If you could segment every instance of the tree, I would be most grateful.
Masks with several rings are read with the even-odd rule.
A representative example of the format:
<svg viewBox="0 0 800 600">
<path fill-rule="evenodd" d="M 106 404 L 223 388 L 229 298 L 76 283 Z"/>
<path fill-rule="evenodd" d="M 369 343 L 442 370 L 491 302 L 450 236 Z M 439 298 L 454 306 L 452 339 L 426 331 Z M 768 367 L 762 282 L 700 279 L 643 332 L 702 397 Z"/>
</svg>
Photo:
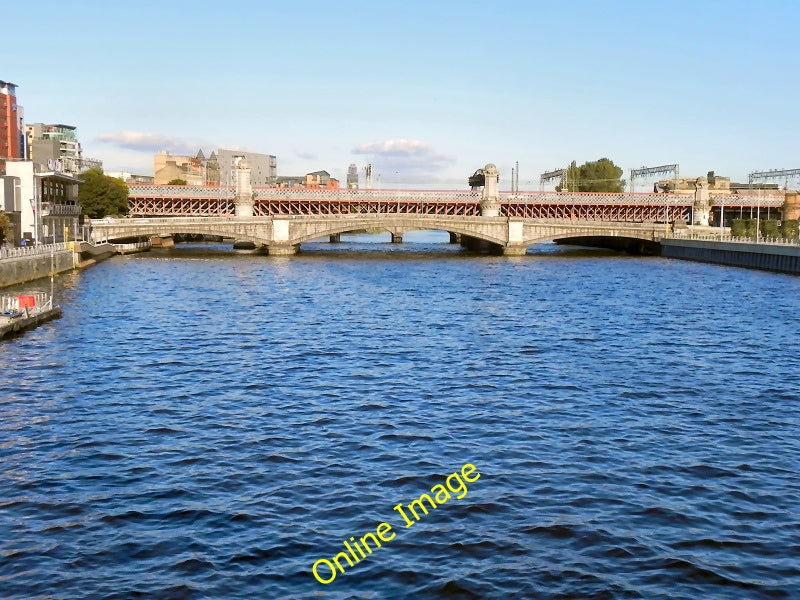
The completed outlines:
<svg viewBox="0 0 800 600">
<path fill-rule="evenodd" d="M 556 187 L 556 191 L 605 192 L 614 192 L 619 193 L 624 190 L 626 182 L 621 177 L 624 171 L 607 158 L 602 158 L 596 161 L 588 162 L 578 167 L 574 160 L 567 169 L 560 185 Z"/>
<path fill-rule="evenodd" d="M 183 186 L 187 185 L 187 181 L 186 180 L 177 178 L 178 179 L 173 179 L 169 181 L 167 185 L 179 185 Z"/>
<path fill-rule="evenodd" d="M 13 233 L 11 221 L 5 213 L 0 212 L 0 244 L 2 244 L 7 240 L 11 241 Z"/>
<path fill-rule="evenodd" d="M 101 169 L 92 169 L 81 174 L 80 178 L 83 182 L 79 188 L 78 200 L 85 214 L 92 219 L 102 218 L 108 215 L 123 215 L 128 213 L 128 189 L 124 182 L 116 178 L 105 175 Z"/>
</svg>

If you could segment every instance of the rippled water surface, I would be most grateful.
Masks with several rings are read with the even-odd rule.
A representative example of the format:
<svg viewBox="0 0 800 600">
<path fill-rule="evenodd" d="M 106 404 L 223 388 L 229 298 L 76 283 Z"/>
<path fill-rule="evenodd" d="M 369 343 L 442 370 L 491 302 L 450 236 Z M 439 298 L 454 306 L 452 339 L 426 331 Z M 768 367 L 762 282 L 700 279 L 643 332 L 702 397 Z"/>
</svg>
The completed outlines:
<svg viewBox="0 0 800 600">
<path fill-rule="evenodd" d="M 288 259 L 234 253 L 222 246 L 192 246 L 117 258 L 57 281 L 64 317 L 0 345 L 0 598 L 796 598 L 800 589 L 800 278 L 655 258 L 639 258 L 598 251 L 538 246 L 527 257 L 489 257 L 463 254 L 455 245 L 428 243 L 400 247 L 355 238 L 340 245 L 309 245 L 310 251 Z M 348 550 L 343 543 L 389 523 L 395 536 L 327 584 L 316 581 L 311 568 L 318 561 Z M 408 528 L 398 511 L 426 492 L 441 499 Z M 481 476 L 462 488 L 450 477 L 452 495 L 439 485 L 469 462 Z M 317 563 L 322 578 L 333 578 L 325 562 Z"/>
</svg>

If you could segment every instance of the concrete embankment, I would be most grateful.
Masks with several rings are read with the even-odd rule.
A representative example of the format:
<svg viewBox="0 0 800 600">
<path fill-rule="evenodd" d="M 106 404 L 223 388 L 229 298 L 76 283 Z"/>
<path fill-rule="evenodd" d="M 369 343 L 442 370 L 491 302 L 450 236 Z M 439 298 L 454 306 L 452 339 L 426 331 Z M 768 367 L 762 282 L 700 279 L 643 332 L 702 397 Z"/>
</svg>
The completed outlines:
<svg viewBox="0 0 800 600">
<path fill-rule="evenodd" d="M 794 274 L 800 274 L 800 246 L 761 243 L 687 239 L 663 239 L 662 244 L 662 256 L 672 258 L 749 268 L 775 271 Z"/>
<path fill-rule="evenodd" d="M 50 253 L 37 254 L 6 258 L 0 259 L 0 287 L 8 286 L 47 277 L 53 272 L 57 273 L 73 269 L 75 265 L 75 253 L 66 248 Z"/>
<path fill-rule="evenodd" d="M 0 288 L 48 277 L 52 273 L 58 273 L 92 265 L 99 261 L 110 257 L 117 253 L 113 244 L 92 245 L 85 242 L 79 242 L 74 244 L 57 244 L 52 248 L 39 246 L 29 249 L 15 249 L 0 258 Z"/>
</svg>

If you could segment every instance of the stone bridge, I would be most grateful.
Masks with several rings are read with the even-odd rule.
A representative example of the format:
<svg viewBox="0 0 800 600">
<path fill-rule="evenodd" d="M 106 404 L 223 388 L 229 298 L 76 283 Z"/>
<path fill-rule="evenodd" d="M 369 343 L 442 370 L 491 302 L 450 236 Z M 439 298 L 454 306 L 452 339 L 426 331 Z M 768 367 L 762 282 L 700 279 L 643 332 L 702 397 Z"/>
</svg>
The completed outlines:
<svg viewBox="0 0 800 600">
<path fill-rule="evenodd" d="M 382 229 L 391 232 L 395 241 L 401 240 L 403 233 L 414 230 L 442 230 L 461 237 L 462 243 L 477 242 L 506 255 L 523 255 L 529 246 L 545 241 L 581 238 L 617 238 L 628 246 L 633 244 L 658 243 L 670 230 L 666 224 L 530 219 L 496 216 L 459 217 L 431 215 L 375 214 L 369 215 L 286 216 L 262 217 L 194 217 L 105 219 L 92 221 L 91 237 L 94 242 L 174 234 L 201 234 L 228 237 L 266 247 L 267 252 L 272 255 L 287 255 L 296 253 L 302 243 L 353 231 Z"/>
</svg>

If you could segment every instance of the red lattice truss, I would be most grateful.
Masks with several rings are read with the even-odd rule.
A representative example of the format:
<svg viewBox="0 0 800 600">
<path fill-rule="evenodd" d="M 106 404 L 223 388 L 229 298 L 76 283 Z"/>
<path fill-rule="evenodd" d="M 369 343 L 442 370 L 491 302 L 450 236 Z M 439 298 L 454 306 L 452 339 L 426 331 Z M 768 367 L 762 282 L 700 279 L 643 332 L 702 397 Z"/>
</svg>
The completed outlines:
<svg viewBox="0 0 800 600">
<path fill-rule="evenodd" d="M 254 190 L 254 215 L 259 216 L 290 215 L 317 216 L 373 214 L 400 214 L 442 216 L 480 216 L 481 193 L 372 190 L 288 190 L 266 188 Z M 525 193 L 514 196 L 503 194 L 500 199 L 501 216 L 531 219 L 642 222 L 671 222 L 677 219 L 691 220 L 693 197 L 662 194 L 612 194 L 590 193 L 584 194 Z M 235 212 L 233 190 L 228 188 L 192 188 L 176 186 L 130 186 L 129 213 L 136 216 L 233 216 Z M 782 204 L 782 198 L 752 198 L 740 196 L 723 199 L 726 210 L 759 204 L 761 209 Z"/>
</svg>

